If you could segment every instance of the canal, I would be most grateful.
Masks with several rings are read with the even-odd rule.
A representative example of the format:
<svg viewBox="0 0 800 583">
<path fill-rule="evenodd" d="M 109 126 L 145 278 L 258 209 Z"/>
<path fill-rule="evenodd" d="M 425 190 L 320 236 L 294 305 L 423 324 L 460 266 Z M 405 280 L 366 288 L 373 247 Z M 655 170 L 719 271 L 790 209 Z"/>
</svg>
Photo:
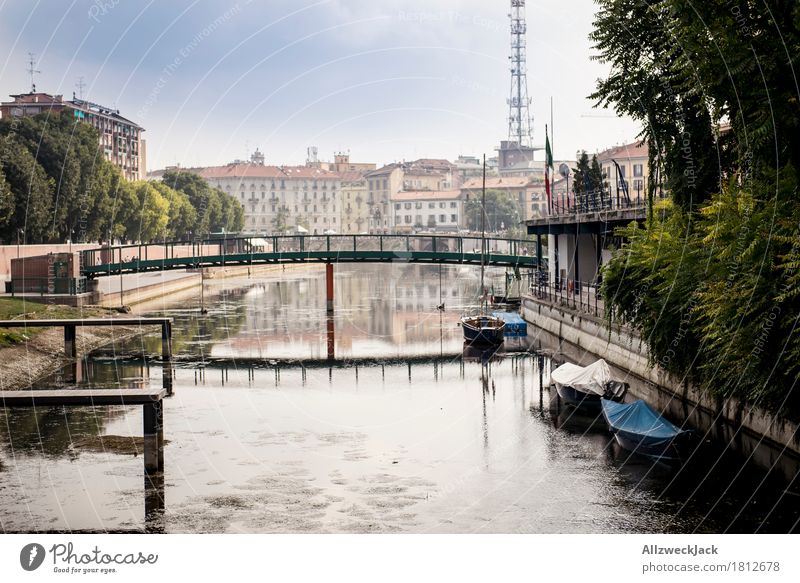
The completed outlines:
<svg viewBox="0 0 800 583">
<path fill-rule="evenodd" d="M 142 420 L 139 408 L 0 410 L 0 527 L 3 531 L 292 532 L 531 533 L 796 532 L 800 505 L 797 485 L 749 462 L 746 456 L 721 443 L 704 442 L 687 465 L 672 467 L 631 456 L 617 446 L 597 416 L 562 407 L 546 387 L 552 361 L 533 326 L 527 339 L 508 342 L 507 351 L 490 360 L 463 352 L 459 315 L 474 300 L 479 286 L 475 269 L 394 265 L 336 266 L 336 316 L 326 319 L 324 270 L 313 268 L 207 282 L 202 300 L 209 313 L 200 315 L 200 293 L 159 314 L 174 316 L 174 395 L 165 401 L 166 470 L 162 479 L 149 480 L 143 476 L 140 441 Z M 99 350 L 43 382 L 41 386 L 161 386 L 160 335 L 151 334 Z M 778 454 L 776 464 L 797 463 Z"/>
</svg>

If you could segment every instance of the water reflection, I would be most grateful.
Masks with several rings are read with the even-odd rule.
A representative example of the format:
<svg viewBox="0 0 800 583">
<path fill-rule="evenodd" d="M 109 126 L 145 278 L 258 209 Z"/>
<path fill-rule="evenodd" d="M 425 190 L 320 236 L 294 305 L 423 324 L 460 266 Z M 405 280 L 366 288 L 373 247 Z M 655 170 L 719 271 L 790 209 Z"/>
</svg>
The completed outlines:
<svg viewBox="0 0 800 583">
<path fill-rule="evenodd" d="M 401 266 L 389 269 L 339 268 L 337 312 L 331 322 L 325 318 L 324 278 L 314 273 L 218 283 L 206 296 L 210 314 L 202 318 L 189 304 L 175 311 L 176 396 L 165 401 L 167 476 L 142 483 L 141 460 L 125 453 L 89 448 L 91 438 L 139 434 L 142 421 L 138 409 L 6 411 L 0 433 L 0 527 L 6 531 L 83 529 L 182 532 L 788 532 L 798 529 L 796 495 L 784 494 L 787 483 L 713 443 L 704 443 L 685 467 L 669 468 L 621 451 L 595 413 L 563 406 L 547 386 L 553 362 L 545 354 L 515 353 L 511 344 L 495 353 L 465 351 L 459 327 L 451 325 L 471 296 L 473 281 L 445 269 L 442 288 L 425 268 Z M 154 335 L 103 351 L 82 362 L 77 381 L 80 386 L 161 385 L 160 339 Z M 291 362 L 280 357 L 296 349 Z M 332 322 L 334 354 L 329 353 Z M 447 309 L 437 310 L 442 295 Z M 239 293 L 222 292 L 240 285 Z"/>
</svg>

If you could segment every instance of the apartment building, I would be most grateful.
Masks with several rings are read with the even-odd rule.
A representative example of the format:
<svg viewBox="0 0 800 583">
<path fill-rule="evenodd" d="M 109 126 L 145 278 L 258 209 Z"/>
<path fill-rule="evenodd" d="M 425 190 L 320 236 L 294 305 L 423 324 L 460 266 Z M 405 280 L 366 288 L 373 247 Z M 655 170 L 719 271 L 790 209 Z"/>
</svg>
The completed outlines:
<svg viewBox="0 0 800 583">
<path fill-rule="evenodd" d="M 341 233 L 363 233 L 368 232 L 370 215 L 370 208 L 367 202 L 368 195 L 367 180 L 360 171 L 339 172 L 341 187 L 341 214 L 340 221 Z"/>
<path fill-rule="evenodd" d="M 58 112 L 67 109 L 71 110 L 75 118 L 91 125 L 99 132 L 99 144 L 106 159 L 119 168 L 127 180 L 140 180 L 146 176 L 146 145 L 142 135 L 144 128 L 120 115 L 118 110 L 73 97 L 73 101 L 64 101 L 62 95 L 52 95 L 45 93 L 34 92 L 25 94 L 10 95 L 13 101 L 0 103 L 0 115 L 5 118 L 30 116 L 48 112 Z"/>
<path fill-rule="evenodd" d="M 458 232 L 463 222 L 463 204 L 460 190 L 437 191 L 433 190 L 423 190 L 421 191 L 400 191 L 391 196 L 393 211 L 393 224 L 395 233 L 409 233 L 417 230 L 445 232 Z"/>
<path fill-rule="evenodd" d="M 486 189 L 503 193 L 508 199 L 516 205 L 520 222 L 547 215 L 547 202 L 545 186 L 543 177 L 539 178 L 515 176 L 504 176 L 500 177 L 486 177 Z M 482 178 L 473 178 L 466 181 L 460 189 L 464 200 L 479 200 L 482 194 L 483 182 Z M 506 225 L 510 227 L 517 225 Z"/>
<path fill-rule="evenodd" d="M 211 185 L 220 189 L 237 199 L 243 205 L 245 220 L 244 230 L 251 233 L 270 234 L 284 233 L 288 230 L 306 230 L 311 234 L 339 232 L 341 215 L 340 178 L 338 174 L 323 169 L 304 166 L 272 166 L 253 163 L 240 163 L 194 170 Z"/>
<path fill-rule="evenodd" d="M 624 191 L 623 184 L 627 185 L 629 195 L 631 199 L 646 199 L 647 187 L 650 175 L 648 162 L 649 158 L 649 150 L 646 142 L 642 141 L 611 148 L 596 155 L 602 169 L 610 194 L 616 197 L 616 193 Z"/>
</svg>

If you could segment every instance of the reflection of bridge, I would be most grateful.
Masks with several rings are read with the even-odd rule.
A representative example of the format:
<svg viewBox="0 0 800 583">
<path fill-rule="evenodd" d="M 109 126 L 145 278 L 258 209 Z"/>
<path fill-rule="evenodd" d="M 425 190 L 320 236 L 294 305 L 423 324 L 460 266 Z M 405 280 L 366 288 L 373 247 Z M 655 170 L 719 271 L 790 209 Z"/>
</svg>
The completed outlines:
<svg viewBox="0 0 800 583">
<path fill-rule="evenodd" d="M 91 278 L 128 273 L 227 266 L 240 266 L 308 262 L 324 263 L 359 262 L 401 262 L 480 265 L 482 261 L 488 266 L 523 268 L 535 268 L 538 264 L 535 242 L 523 240 L 433 235 L 325 235 L 317 236 L 235 237 L 209 240 L 183 241 L 106 247 L 81 252 L 81 275 Z"/>
</svg>

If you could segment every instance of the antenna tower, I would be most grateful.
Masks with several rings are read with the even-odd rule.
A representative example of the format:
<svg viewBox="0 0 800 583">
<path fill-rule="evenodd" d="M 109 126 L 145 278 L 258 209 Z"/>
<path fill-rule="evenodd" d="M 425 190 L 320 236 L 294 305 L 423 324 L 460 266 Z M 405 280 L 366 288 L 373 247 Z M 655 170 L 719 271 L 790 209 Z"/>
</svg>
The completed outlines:
<svg viewBox="0 0 800 583">
<path fill-rule="evenodd" d="M 526 36 L 527 28 L 525 14 L 525 0 L 511 0 L 511 10 L 509 14 L 511 31 L 511 53 L 509 57 L 511 64 L 511 81 L 508 124 L 509 128 L 509 140 L 517 142 L 520 147 L 532 147 L 530 104 L 527 87 L 526 46 Z"/>
<path fill-rule="evenodd" d="M 34 75 L 42 72 L 36 69 L 35 70 L 36 62 L 34 53 L 30 52 L 28 53 L 29 59 L 27 72 L 29 73 L 31 80 L 31 93 L 36 93 L 36 88 L 34 80 Z"/>
</svg>

